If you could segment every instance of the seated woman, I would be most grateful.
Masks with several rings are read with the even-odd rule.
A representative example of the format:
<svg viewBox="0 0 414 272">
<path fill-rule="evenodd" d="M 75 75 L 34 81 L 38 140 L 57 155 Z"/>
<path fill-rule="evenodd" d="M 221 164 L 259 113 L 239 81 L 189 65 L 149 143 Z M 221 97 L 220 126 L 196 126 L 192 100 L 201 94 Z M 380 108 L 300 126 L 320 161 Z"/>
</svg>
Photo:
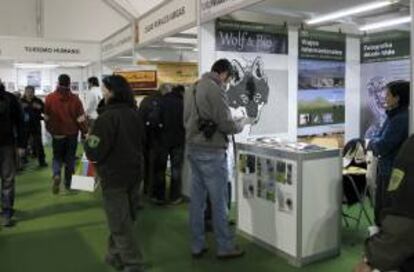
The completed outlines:
<svg viewBox="0 0 414 272">
<path fill-rule="evenodd" d="M 374 155 L 378 158 L 378 164 L 375 199 L 375 223 L 380 226 L 381 220 L 381 214 L 383 209 L 389 206 L 389 200 L 386 196 L 386 190 L 391 174 L 392 166 L 395 158 L 401 146 L 408 137 L 409 129 L 409 112 L 408 108 L 410 103 L 410 83 L 406 81 L 394 81 L 387 84 L 385 88 L 385 107 L 387 111 L 387 118 L 383 125 L 381 130 L 378 135 L 371 140 L 368 149 L 373 151 Z"/>
<path fill-rule="evenodd" d="M 105 97 L 105 106 L 95 123 L 92 130 L 85 143 L 85 151 L 88 159 L 96 163 L 96 167 L 102 186 L 103 204 L 107 219 L 110 232 L 108 250 L 106 262 L 119 270 L 134 272 L 144 272 L 142 256 L 133 234 L 133 223 L 138 205 L 139 187 L 142 175 L 144 142 L 144 126 L 138 113 L 133 95 L 129 85 L 122 76 L 113 75 L 103 79 L 103 93 Z"/>
</svg>

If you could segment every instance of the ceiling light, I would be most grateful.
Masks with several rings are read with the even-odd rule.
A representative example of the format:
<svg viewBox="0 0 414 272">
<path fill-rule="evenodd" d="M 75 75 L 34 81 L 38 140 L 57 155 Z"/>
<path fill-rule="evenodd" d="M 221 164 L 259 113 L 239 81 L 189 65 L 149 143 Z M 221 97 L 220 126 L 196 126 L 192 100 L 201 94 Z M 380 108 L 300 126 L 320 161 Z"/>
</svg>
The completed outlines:
<svg viewBox="0 0 414 272">
<path fill-rule="evenodd" d="M 86 67 L 91 64 L 88 62 L 62 62 L 57 64 L 59 65 L 57 66 L 62 67 Z"/>
<path fill-rule="evenodd" d="M 324 22 L 331 21 L 341 18 L 370 11 L 377 9 L 379 9 L 396 3 L 400 1 L 398 0 L 388 0 L 386 1 L 378 1 L 362 5 L 356 6 L 351 8 L 340 10 L 336 12 L 331 13 L 319 16 L 316 17 L 305 21 L 306 24 L 310 25 L 319 24 Z"/>
<path fill-rule="evenodd" d="M 174 37 L 170 37 L 168 38 L 164 38 L 164 42 L 169 43 L 186 44 L 196 45 L 198 43 L 197 39 L 179 38 Z"/>
<path fill-rule="evenodd" d="M 133 56 L 119 56 L 118 59 L 133 59 Z"/>
<path fill-rule="evenodd" d="M 13 65 L 17 68 L 22 69 L 53 69 L 58 67 L 60 65 L 55 64 L 51 64 L 33 63 L 16 63 Z"/>
<path fill-rule="evenodd" d="M 409 23 L 412 21 L 411 16 L 406 16 L 404 17 L 398 18 L 374 23 L 365 25 L 360 27 L 359 30 L 362 31 L 367 31 L 385 28 L 402 24 Z"/>
</svg>

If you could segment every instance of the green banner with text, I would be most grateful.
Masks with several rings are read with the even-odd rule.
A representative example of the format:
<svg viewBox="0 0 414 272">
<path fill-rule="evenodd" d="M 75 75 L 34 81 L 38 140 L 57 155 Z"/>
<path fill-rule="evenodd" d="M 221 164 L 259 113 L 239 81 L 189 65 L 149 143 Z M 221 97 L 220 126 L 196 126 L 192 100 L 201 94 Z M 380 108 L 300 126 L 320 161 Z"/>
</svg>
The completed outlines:
<svg viewBox="0 0 414 272">
<path fill-rule="evenodd" d="M 382 62 L 396 60 L 405 59 L 409 58 L 410 54 L 410 33 L 403 31 L 389 31 L 380 33 L 368 35 L 361 39 L 361 63 Z"/>
</svg>

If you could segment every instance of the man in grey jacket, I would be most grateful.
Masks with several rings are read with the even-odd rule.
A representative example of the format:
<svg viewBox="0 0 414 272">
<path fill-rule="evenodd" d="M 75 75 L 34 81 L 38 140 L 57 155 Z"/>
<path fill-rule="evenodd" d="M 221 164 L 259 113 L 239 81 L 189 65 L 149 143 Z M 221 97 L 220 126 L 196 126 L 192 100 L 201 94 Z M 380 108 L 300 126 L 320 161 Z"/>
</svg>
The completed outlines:
<svg viewBox="0 0 414 272">
<path fill-rule="evenodd" d="M 239 133 L 243 130 L 244 125 L 248 122 L 247 118 L 236 120 L 232 118 L 225 91 L 225 87 L 230 81 L 233 69 L 231 63 L 224 58 L 215 62 L 210 73 L 206 73 L 196 84 L 195 88 L 185 97 L 184 116 L 184 123 L 186 131 L 186 142 L 191 172 L 191 188 L 190 221 L 192 237 L 192 254 L 194 258 L 202 257 L 203 253 L 207 250 L 204 227 L 204 214 L 207 192 L 211 200 L 214 232 L 217 245 L 217 258 L 235 258 L 241 256 L 245 253 L 234 244 L 234 238 L 228 227 L 227 191 L 228 171 L 226 153 L 228 145 L 228 135 Z"/>
</svg>

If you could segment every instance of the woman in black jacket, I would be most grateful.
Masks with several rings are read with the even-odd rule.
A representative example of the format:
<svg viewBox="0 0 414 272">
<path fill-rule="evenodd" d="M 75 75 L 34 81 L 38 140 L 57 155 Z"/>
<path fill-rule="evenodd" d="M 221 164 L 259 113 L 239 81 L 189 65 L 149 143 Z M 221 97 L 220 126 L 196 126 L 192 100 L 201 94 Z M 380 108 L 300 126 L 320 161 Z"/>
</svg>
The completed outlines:
<svg viewBox="0 0 414 272">
<path fill-rule="evenodd" d="M 368 149 L 372 150 L 374 154 L 378 159 L 378 165 L 376 185 L 377 184 L 375 199 L 375 221 L 378 226 L 380 223 L 383 210 L 389 206 L 390 202 L 386 195 L 386 190 L 388 186 L 394 160 L 400 148 L 409 135 L 409 112 L 408 108 L 410 103 L 410 83 L 406 81 L 394 81 L 386 84 L 385 103 L 387 118 L 382 127 L 378 135 L 371 140 Z"/>
<path fill-rule="evenodd" d="M 101 181 L 104 207 L 110 232 L 108 253 L 105 259 L 107 263 L 120 270 L 127 271 L 143 271 L 142 256 L 133 234 L 133 223 L 138 204 L 139 187 L 142 173 L 144 137 L 144 126 L 137 110 L 135 101 L 130 86 L 122 76 L 114 75 L 103 79 L 103 92 L 105 99 L 105 108 L 96 121 L 91 133 L 87 138 L 85 145 L 85 151 L 89 160 L 95 162 L 97 171 Z"/>
</svg>

